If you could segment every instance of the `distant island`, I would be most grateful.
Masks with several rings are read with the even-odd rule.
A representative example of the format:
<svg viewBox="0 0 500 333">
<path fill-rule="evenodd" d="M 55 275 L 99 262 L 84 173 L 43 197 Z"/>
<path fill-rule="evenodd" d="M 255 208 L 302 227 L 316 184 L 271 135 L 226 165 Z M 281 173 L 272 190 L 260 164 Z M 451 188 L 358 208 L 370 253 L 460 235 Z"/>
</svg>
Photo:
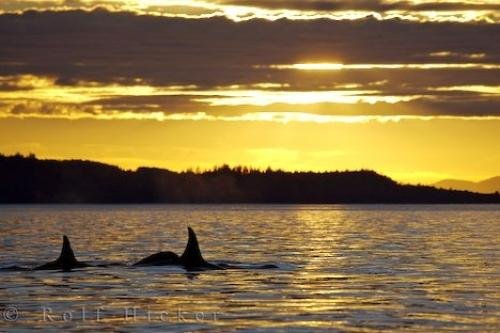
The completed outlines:
<svg viewBox="0 0 500 333">
<path fill-rule="evenodd" d="M 475 182 L 463 180 L 451 179 L 446 179 L 433 184 L 433 186 L 439 188 L 459 190 L 475 192 L 482 193 L 492 193 L 500 191 L 500 176 L 484 179 L 483 181 Z"/>
<path fill-rule="evenodd" d="M 0 155 L 0 203 L 305 203 L 327 204 L 356 203 L 361 204 L 378 203 L 500 203 L 499 193 L 485 194 L 463 191 L 440 189 L 429 186 L 400 184 L 387 177 L 368 170 L 324 172 L 287 172 L 279 170 L 258 170 L 241 167 L 222 166 L 209 171 L 197 172 L 175 172 L 163 169 L 141 167 L 135 171 L 123 170 L 118 167 L 97 162 L 77 160 L 46 160 L 38 159 L 33 155 L 25 156 L 19 155 L 9 156 Z"/>
</svg>

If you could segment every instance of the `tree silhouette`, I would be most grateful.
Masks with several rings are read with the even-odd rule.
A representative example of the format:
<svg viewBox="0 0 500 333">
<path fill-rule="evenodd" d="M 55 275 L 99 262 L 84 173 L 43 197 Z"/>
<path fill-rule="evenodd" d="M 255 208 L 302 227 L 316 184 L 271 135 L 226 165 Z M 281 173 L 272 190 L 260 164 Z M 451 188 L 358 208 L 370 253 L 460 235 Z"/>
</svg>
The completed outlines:
<svg viewBox="0 0 500 333">
<path fill-rule="evenodd" d="M 11 156 L 0 155 L 0 203 L 7 203 L 500 203 L 500 194 L 481 194 L 469 192 L 439 189 L 429 186 L 400 184 L 387 177 L 370 170 L 323 172 L 287 172 L 268 168 L 264 171 L 240 166 L 232 168 L 226 165 L 202 172 L 175 172 L 163 169 L 142 167 L 134 171 L 127 171 L 114 166 L 96 162 L 76 160 L 57 161 L 53 160 L 39 160 L 34 155 L 24 156 L 18 154 Z"/>
</svg>

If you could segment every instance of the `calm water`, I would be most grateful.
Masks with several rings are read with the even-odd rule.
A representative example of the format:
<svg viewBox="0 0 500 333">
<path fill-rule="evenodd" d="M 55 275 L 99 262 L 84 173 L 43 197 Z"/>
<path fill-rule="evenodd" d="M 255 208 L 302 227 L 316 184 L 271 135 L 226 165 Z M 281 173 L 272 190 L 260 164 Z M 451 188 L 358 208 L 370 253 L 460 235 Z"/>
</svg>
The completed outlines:
<svg viewBox="0 0 500 333">
<path fill-rule="evenodd" d="M 35 328 L 71 331 L 252 331 L 323 331 L 362 332 L 397 331 L 434 332 L 443 331 L 500 332 L 500 206 L 354 206 L 168 205 L 163 206 L 0 206 L 0 266 L 18 265 L 30 267 L 56 258 L 59 254 L 62 234 L 68 234 L 79 259 L 96 263 L 119 262 L 129 265 L 144 256 L 160 250 L 183 251 L 187 238 L 186 225 L 190 225 L 196 230 L 204 257 L 210 261 L 238 262 L 247 265 L 269 263 L 279 265 L 278 269 L 264 270 L 250 269 L 188 273 L 180 268 L 132 268 L 126 265 L 107 268 L 89 268 L 68 273 L 44 271 L 0 271 L 0 330 L 19 331 Z"/>
</svg>

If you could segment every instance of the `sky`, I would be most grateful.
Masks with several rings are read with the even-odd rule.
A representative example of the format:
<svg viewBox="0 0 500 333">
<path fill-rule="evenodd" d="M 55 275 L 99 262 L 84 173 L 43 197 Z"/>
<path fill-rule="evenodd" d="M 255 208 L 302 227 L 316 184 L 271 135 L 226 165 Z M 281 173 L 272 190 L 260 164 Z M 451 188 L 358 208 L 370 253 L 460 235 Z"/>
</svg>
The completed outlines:
<svg viewBox="0 0 500 333">
<path fill-rule="evenodd" d="M 449 177 L 477 181 L 500 174 L 500 5 L 499 1 L 265 0 L 213 0 L 209 1 L 127 0 L 1 0 L 0 5 L 0 154 L 33 153 L 42 158 L 95 160 L 118 165 L 127 169 L 149 166 L 178 170 L 211 168 L 222 164 L 318 171 L 372 169 L 405 183 L 432 183 Z"/>
</svg>

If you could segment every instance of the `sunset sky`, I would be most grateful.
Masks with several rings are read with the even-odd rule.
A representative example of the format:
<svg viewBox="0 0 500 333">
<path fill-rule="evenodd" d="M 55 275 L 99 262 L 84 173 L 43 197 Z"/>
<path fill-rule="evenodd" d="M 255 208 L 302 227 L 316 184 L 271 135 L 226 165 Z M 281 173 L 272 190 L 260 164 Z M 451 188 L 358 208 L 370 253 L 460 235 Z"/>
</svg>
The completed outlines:
<svg viewBox="0 0 500 333">
<path fill-rule="evenodd" d="M 446 178 L 477 180 L 500 175 L 500 1 L 493 1 L 271 0 L 178 0 L 0 0 L 0 154 L 33 153 L 42 158 L 97 160 L 133 169 L 139 166 L 152 166 L 178 170 L 198 167 L 202 169 L 224 164 L 315 171 L 355 169 L 372 169 L 402 182 L 430 183 Z"/>
</svg>

